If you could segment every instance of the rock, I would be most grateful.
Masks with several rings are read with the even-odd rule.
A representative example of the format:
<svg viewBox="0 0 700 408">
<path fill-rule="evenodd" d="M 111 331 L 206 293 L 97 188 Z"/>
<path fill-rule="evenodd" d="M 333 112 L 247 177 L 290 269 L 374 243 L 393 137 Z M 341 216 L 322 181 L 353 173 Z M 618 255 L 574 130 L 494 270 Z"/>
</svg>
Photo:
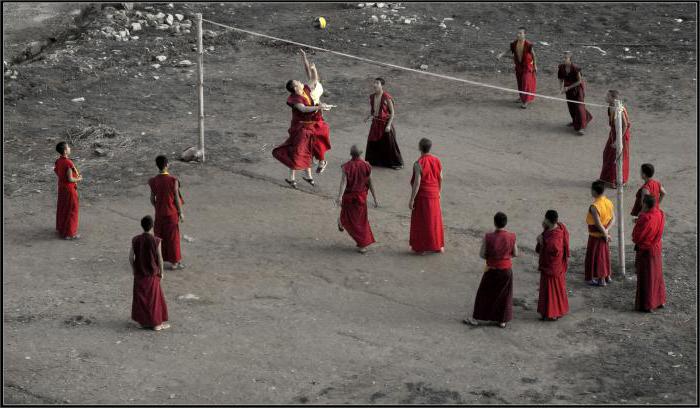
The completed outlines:
<svg viewBox="0 0 700 408">
<path fill-rule="evenodd" d="M 194 242 L 195 239 L 194 238 L 189 236 L 185 234 L 184 233 L 183 238 L 184 240 L 188 242 Z"/>
<path fill-rule="evenodd" d="M 438 26 L 442 29 L 447 29 L 447 28 L 446 24 L 442 23 L 441 22 Z"/>
<path fill-rule="evenodd" d="M 161 30 L 169 30 L 170 28 L 170 26 L 166 24 L 157 24 L 155 27 L 156 29 Z"/>
<path fill-rule="evenodd" d="M 626 52 L 629 52 L 630 50 L 630 48 L 629 47 L 625 47 L 622 49 Z"/>
<path fill-rule="evenodd" d="M 163 62 L 167 60 L 167 57 L 163 55 L 159 55 L 154 57 L 154 60 L 159 62 Z"/>
<path fill-rule="evenodd" d="M 141 24 L 137 22 L 134 22 L 130 24 L 130 27 L 132 32 L 141 31 L 142 29 L 142 28 Z"/>
<path fill-rule="evenodd" d="M 428 70 L 428 65 L 424 64 L 422 64 L 421 66 L 420 64 L 420 69 L 425 71 Z"/>
<path fill-rule="evenodd" d="M 674 20 L 676 23 L 682 23 L 683 21 L 683 19 L 678 18 Z"/>
<path fill-rule="evenodd" d="M 165 19 L 165 21 L 168 25 L 172 25 L 174 21 L 174 17 L 170 14 L 168 14 Z"/>
<path fill-rule="evenodd" d="M 386 4 L 384 3 L 377 3 L 376 6 L 378 8 L 382 8 L 386 7 Z"/>
<path fill-rule="evenodd" d="M 27 53 L 31 56 L 36 55 L 40 53 L 43 47 L 43 43 L 39 41 L 34 41 L 30 43 L 29 44 L 27 48 Z"/>
<path fill-rule="evenodd" d="M 199 296 L 192 294 L 188 294 L 184 295 L 178 296 L 178 300 L 196 300 L 200 299 Z"/>
<path fill-rule="evenodd" d="M 365 6 L 365 4 L 363 3 L 359 3 L 357 6 L 357 8 L 364 8 Z"/>
<path fill-rule="evenodd" d="M 218 33 L 212 30 L 204 30 L 202 34 L 204 39 L 212 39 L 218 36 Z"/>
<path fill-rule="evenodd" d="M 372 15 L 370 18 L 370 22 L 372 23 L 376 23 L 380 20 L 379 19 L 376 15 Z"/>
<path fill-rule="evenodd" d="M 137 36 L 131 36 L 131 38 L 132 42 L 133 40 L 137 40 L 141 37 Z"/>
<path fill-rule="evenodd" d="M 129 31 L 127 30 L 122 30 L 118 33 L 121 38 L 122 36 L 122 39 L 127 39 L 129 36 Z"/>
<path fill-rule="evenodd" d="M 202 156 L 200 151 L 199 151 L 197 147 L 190 147 L 182 152 L 181 155 L 180 159 L 183 161 L 187 162 L 196 161 L 200 161 Z"/>
<path fill-rule="evenodd" d="M 179 21 L 183 21 L 184 17 L 184 15 L 180 14 L 175 14 L 175 18 Z"/>
<path fill-rule="evenodd" d="M 382 15 L 379 16 L 380 19 L 384 20 L 388 17 L 387 16 L 382 14 Z"/>
<path fill-rule="evenodd" d="M 185 34 L 189 34 L 192 32 L 188 29 L 185 29 L 181 32 Z"/>
<path fill-rule="evenodd" d="M 160 12 L 159 12 L 155 15 L 155 19 L 160 23 L 161 23 L 165 20 L 166 16 L 164 13 Z"/>
<path fill-rule="evenodd" d="M 174 4 L 172 3 L 170 3 L 166 6 L 171 9 L 175 8 L 174 7 Z"/>
<path fill-rule="evenodd" d="M 472 24 L 470 21 L 465 21 L 464 25 L 469 26 Z"/>
<path fill-rule="evenodd" d="M 107 156 L 107 152 L 103 149 L 99 148 L 96 148 L 94 151 L 95 155 L 99 157 L 103 157 Z"/>
<path fill-rule="evenodd" d="M 181 29 L 180 25 L 176 23 L 176 24 L 171 26 L 170 29 L 171 33 L 176 34 L 180 34 Z"/>
<path fill-rule="evenodd" d="M 101 31 L 107 33 L 111 33 L 115 32 L 115 29 L 113 27 L 109 26 L 106 26 L 102 28 Z"/>
<path fill-rule="evenodd" d="M 550 44 L 544 41 L 538 41 L 538 43 L 544 46 L 549 46 Z"/>
<path fill-rule="evenodd" d="M 70 101 L 78 103 L 80 102 L 84 102 L 85 100 L 85 98 L 83 97 L 78 97 L 80 98 L 75 98 Z"/>
<path fill-rule="evenodd" d="M 159 76 L 153 76 L 154 81 L 155 80 L 158 80 L 159 78 Z"/>
<path fill-rule="evenodd" d="M 152 64 L 151 67 L 152 67 L 155 69 L 161 68 L 159 67 L 162 65 L 158 64 Z"/>
<path fill-rule="evenodd" d="M 179 62 L 178 62 L 176 66 L 181 67 L 187 67 L 193 65 L 193 63 L 189 60 L 183 60 Z"/>
</svg>

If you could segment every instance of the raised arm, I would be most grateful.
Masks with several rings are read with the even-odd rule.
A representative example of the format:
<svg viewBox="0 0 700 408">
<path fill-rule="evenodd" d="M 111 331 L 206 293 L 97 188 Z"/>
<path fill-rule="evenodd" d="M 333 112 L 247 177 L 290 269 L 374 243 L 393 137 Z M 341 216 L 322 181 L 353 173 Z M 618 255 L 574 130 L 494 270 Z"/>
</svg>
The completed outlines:
<svg viewBox="0 0 700 408">
<path fill-rule="evenodd" d="M 302 49 L 300 49 L 300 53 L 302 58 L 302 61 L 307 78 L 310 82 L 311 78 L 311 71 L 310 67 L 305 51 Z"/>
</svg>

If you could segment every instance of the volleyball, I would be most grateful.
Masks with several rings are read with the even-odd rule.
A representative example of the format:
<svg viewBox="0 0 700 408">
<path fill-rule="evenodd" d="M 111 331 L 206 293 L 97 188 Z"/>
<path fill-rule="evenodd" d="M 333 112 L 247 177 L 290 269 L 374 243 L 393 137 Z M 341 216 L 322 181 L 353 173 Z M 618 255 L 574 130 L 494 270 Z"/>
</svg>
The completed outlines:
<svg viewBox="0 0 700 408">
<path fill-rule="evenodd" d="M 326 26 L 326 19 L 323 17 L 317 17 L 314 21 L 314 26 L 319 29 L 324 29 Z"/>
</svg>

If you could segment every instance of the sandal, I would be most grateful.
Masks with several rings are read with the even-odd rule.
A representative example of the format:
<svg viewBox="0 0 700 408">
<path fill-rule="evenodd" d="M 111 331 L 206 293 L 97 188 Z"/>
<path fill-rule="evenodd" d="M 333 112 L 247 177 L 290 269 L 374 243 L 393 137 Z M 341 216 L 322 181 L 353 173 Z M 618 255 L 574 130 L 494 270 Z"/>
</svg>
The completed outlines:
<svg viewBox="0 0 700 408">
<path fill-rule="evenodd" d="M 474 326 L 478 326 L 479 324 L 476 320 L 472 319 L 469 319 L 465 318 L 464 320 L 463 318 L 463 323 L 469 325 Z"/>
<path fill-rule="evenodd" d="M 179 263 L 177 264 L 172 266 L 171 270 L 181 270 L 185 269 L 185 266 L 183 264 Z"/>
<path fill-rule="evenodd" d="M 301 178 L 312 186 L 315 186 L 315 182 L 313 178 L 310 178 L 308 179 L 304 177 Z"/>
<path fill-rule="evenodd" d="M 343 226 L 339 223 L 338 224 L 338 230 L 341 232 L 345 231 L 344 230 Z"/>
<path fill-rule="evenodd" d="M 504 322 L 500 323 L 499 322 L 499 327 L 502 328 L 506 328 L 507 324 Z"/>
<path fill-rule="evenodd" d="M 154 327 L 153 330 L 155 331 L 159 331 L 167 329 L 171 327 L 168 323 L 164 323 L 159 326 Z"/>
<path fill-rule="evenodd" d="M 289 180 L 285 178 L 285 183 L 286 181 L 288 185 L 294 189 L 297 189 L 297 184 L 295 180 Z"/>
<path fill-rule="evenodd" d="M 319 161 L 319 164 L 316 170 L 316 173 L 319 174 L 323 172 L 327 166 L 328 162 L 325 160 L 321 161 Z"/>
</svg>

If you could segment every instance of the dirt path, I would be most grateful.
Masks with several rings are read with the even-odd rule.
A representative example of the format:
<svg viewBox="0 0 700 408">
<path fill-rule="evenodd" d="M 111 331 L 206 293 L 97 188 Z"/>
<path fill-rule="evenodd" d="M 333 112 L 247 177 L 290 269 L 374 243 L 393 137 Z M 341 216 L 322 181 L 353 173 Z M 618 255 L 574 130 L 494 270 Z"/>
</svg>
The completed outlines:
<svg viewBox="0 0 700 408">
<path fill-rule="evenodd" d="M 597 177 L 607 132 L 603 112 L 592 110 L 595 119 L 585 138 L 567 133 L 566 107 L 542 100 L 523 112 L 504 95 L 342 61 L 325 55 L 313 56 L 327 81 L 328 101 L 341 107 L 326 117 L 332 128 L 331 167 L 318 179 L 319 187 L 295 192 L 284 186 L 285 169 L 271 158 L 269 150 L 284 137 L 289 113 L 284 104 L 283 79 L 303 73 L 291 50 L 224 35 L 209 42 L 216 48 L 207 55 L 207 165 L 175 163 L 172 170 L 182 178 L 187 200 L 184 252 L 188 270 L 167 274 L 164 284 L 173 326 L 169 333 L 140 332 L 128 320 L 132 279 L 127 264 L 128 242 L 138 231 L 138 218 L 150 212 L 146 186 L 156 153 L 176 153 L 194 142 L 192 71 L 165 65 L 155 73 L 142 45 L 97 42 L 93 50 L 69 44 L 74 53 L 57 56 L 92 62 L 104 54 L 115 61 L 98 70 L 72 73 L 74 80 L 58 84 L 55 76 L 66 72 L 59 63 L 46 68 L 23 65 L 25 83 L 11 90 L 26 92 L 6 108 L 3 272 L 5 402 L 146 403 L 691 403 L 696 402 L 696 199 L 697 141 L 694 91 L 685 90 L 687 109 L 656 114 L 646 107 L 633 105 L 632 175 L 643 161 L 653 161 L 670 196 L 663 206 L 669 215 L 665 241 L 665 275 L 669 293 L 668 308 L 651 315 L 633 313 L 634 283 L 618 280 L 605 290 L 583 286 L 582 268 L 589 182 Z M 406 161 L 415 160 L 418 139 L 430 136 L 446 170 L 443 204 L 447 252 L 441 256 L 418 257 L 407 253 L 409 172 L 378 169 L 374 172 L 382 207 L 369 213 L 379 243 L 366 257 L 355 254 L 350 237 L 335 230 L 338 167 L 352 143 L 364 144 L 368 128 L 362 122 L 370 81 L 379 74 L 390 79 L 390 90 L 397 100 L 399 142 Z M 87 180 L 81 188 L 81 242 L 65 242 L 53 239 L 54 189 L 51 147 L 80 118 L 108 124 L 139 141 L 126 151 L 110 147 L 111 157 L 95 158 L 89 145 L 76 150 L 77 162 Z M 466 327 L 459 322 L 471 307 L 483 265 L 477 258 L 479 240 L 497 209 L 506 211 L 525 255 L 515 262 L 515 319 L 508 329 Z M 553 325 L 537 321 L 537 273 L 533 248 L 543 212 L 554 206 L 571 230 L 574 255 L 568 280 L 572 314 Z M 142 39 L 160 44 L 171 60 L 194 59 L 186 39 L 143 34 Z M 267 15 L 277 30 L 300 39 L 287 5 L 281 5 Z M 330 14 L 331 22 L 360 12 L 332 5 L 313 5 L 303 15 Z M 236 3 L 217 14 L 245 21 L 265 9 Z M 510 73 L 481 72 L 474 77 L 512 87 Z M 598 98 L 614 84 L 592 81 L 587 94 Z M 421 36 L 421 24 L 412 32 L 393 33 L 395 42 Z M 541 80 L 540 91 L 555 95 L 557 82 Z M 484 28 L 500 17 L 484 5 Z M 681 89 L 691 78 L 656 80 Z M 647 93 L 627 92 L 631 100 L 654 102 Z M 346 34 L 355 42 L 383 43 L 359 34 Z M 69 97 L 86 96 L 88 105 L 69 104 Z M 633 272 L 631 245 L 628 249 L 628 271 Z M 604 18 L 616 19 L 622 11 L 614 9 Z M 420 15 L 424 6 L 409 4 Z M 199 299 L 180 299 L 190 293 Z"/>
</svg>

